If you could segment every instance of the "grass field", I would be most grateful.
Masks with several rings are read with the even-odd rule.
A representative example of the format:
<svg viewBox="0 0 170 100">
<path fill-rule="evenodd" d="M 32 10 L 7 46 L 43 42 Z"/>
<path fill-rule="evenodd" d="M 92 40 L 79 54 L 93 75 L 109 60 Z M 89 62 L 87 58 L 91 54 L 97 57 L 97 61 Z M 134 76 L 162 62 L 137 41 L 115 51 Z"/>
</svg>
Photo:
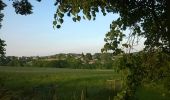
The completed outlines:
<svg viewBox="0 0 170 100">
<path fill-rule="evenodd" d="M 111 87 L 111 85 L 106 81 L 108 80 L 112 80 L 119 79 L 120 75 L 116 74 L 111 70 L 97 70 L 75 69 L 65 69 L 49 68 L 45 68 L 13 67 L 0 67 L 0 100 L 113 100 L 113 97 L 115 92 Z M 161 96 L 163 95 L 158 91 L 154 92 L 153 93 L 151 89 L 139 89 L 138 93 L 137 91 L 137 96 L 140 97 L 140 100 L 151 100 L 152 98 L 156 98 L 152 100 L 170 100 L 169 98 L 170 96 L 165 95 Z"/>
</svg>

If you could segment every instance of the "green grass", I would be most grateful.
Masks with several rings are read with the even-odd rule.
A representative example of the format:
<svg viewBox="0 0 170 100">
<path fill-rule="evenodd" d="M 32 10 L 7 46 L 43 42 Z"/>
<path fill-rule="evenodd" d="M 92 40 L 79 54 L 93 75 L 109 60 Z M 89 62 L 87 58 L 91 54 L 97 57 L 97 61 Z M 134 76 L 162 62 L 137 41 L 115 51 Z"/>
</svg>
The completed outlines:
<svg viewBox="0 0 170 100">
<path fill-rule="evenodd" d="M 120 75 L 116 74 L 111 70 L 98 70 L 92 69 L 94 70 L 82 69 L 66 69 L 52 68 L 22 67 L 0 67 L 0 100 L 110 100 L 108 99 L 113 100 L 114 93 L 113 89 L 109 88 L 112 87 L 107 83 L 107 79 L 108 80 L 120 79 Z M 170 96 L 166 94 L 164 95 L 162 91 L 156 91 L 159 89 L 155 88 L 146 87 L 144 88 L 139 88 L 136 95 L 139 97 L 139 100 L 169 100 Z"/>
<path fill-rule="evenodd" d="M 82 95 L 82 90 L 87 100 L 108 100 L 109 97 L 113 99 L 113 90 L 109 89 L 106 80 L 114 79 L 119 78 L 119 75 L 115 74 L 112 70 L 97 70 L 75 69 L 68 69 L 46 68 L 40 68 L 18 67 L 0 67 L 0 96 L 0 100 L 10 100 L 11 98 L 24 100 L 22 99 L 28 100 L 32 99 L 33 100 L 43 100 L 41 99 L 48 100 L 52 99 L 63 100 L 80 100 L 80 99 Z"/>
<path fill-rule="evenodd" d="M 170 100 L 170 92 L 166 91 L 168 90 L 166 89 L 159 83 L 159 85 L 154 83 L 154 87 L 153 84 L 148 84 L 143 87 L 140 87 L 137 92 L 136 94 L 139 99 L 140 100 Z"/>
</svg>

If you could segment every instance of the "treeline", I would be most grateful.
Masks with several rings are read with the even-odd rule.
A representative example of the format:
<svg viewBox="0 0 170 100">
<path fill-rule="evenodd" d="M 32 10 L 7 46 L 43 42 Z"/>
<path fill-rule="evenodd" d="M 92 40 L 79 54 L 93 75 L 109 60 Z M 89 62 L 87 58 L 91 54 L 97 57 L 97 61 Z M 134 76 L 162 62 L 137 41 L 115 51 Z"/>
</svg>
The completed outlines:
<svg viewBox="0 0 170 100">
<path fill-rule="evenodd" d="M 8 56 L 6 57 L 1 65 L 2 66 L 20 66 L 25 67 L 23 66 L 30 67 L 49 67 L 62 68 L 66 68 L 83 69 L 112 69 L 114 65 L 114 61 L 113 60 L 115 59 L 113 55 L 114 54 L 108 53 L 95 53 L 93 56 L 91 53 L 81 54 L 75 54 L 72 53 L 68 54 L 58 54 L 50 56 L 38 57 L 22 57 Z"/>
</svg>

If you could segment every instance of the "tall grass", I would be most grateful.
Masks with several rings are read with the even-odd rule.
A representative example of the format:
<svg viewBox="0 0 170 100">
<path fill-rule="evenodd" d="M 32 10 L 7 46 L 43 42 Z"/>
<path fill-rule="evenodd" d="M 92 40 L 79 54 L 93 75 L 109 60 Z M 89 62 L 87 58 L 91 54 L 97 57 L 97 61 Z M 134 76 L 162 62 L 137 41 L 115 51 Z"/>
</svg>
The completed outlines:
<svg viewBox="0 0 170 100">
<path fill-rule="evenodd" d="M 111 70 L 87 70 L 83 69 L 83 70 L 79 69 L 73 70 L 75 69 L 66 69 L 44 68 L 34 68 L 8 67 L 1 67 L 0 70 L 0 94 L 4 94 L 0 96 L 0 100 L 8 100 L 12 99 L 23 100 L 108 100 L 109 97 L 113 97 L 112 91 L 108 89 L 106 85 L 106 80 L 113 79 L 118 76 L 120 76 L 116 74 Z"/>
<path fill-rule="evenodd" d="M 110 70 L 100 70 L 72 69 L 68 69 L 46 68 L 42 68 L 20 67 L 0 67 L 0 100 L 113 100 L 117 92 L 121 90 L 122 86 L 121 75 L 114 73 L 114 71 Z M 159 85 L 157 85 L 158 87 L 154 89 L 151 86 L 139 88 L 139 89 L 136 94 L 139 98 L 141 100 L 169 100 L 170 96 L 168 93 L 163 94 L 160 91 Z M 161 91 L 165 91 L 163 89 L 163 87 Z"/>
</svg>

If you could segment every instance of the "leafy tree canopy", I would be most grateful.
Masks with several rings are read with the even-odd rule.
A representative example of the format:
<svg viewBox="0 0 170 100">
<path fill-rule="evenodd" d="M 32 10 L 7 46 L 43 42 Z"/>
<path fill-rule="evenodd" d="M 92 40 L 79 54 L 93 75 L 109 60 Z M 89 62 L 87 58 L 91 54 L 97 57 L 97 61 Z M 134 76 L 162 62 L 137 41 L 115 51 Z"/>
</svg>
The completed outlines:
<svg viewBox="0 0 170 100">
<path fill-rule="evenodd" d="M 64 22 L 64 16 L 66 15 L 72 18 L 74 22 L 79 21 L 83 18 L 83 19 L 94 20 L 96 19 L 96 14 L 100 11 L 102 12 L 104 16 L 108 13 L 118 14 L 120 15 L 118 19 L 112 22 L 110 26 L 110 30 L 106 35 L 106 39 L 105 37 L 106 44 L 104 47 L 103 51 L 111 50 L 115 53 L 120 53 L 122 52 L 120 48 L 120 46 L 122 46 L 128 48 L 132 47 L 135 40 L 138 41 L 138 37 L 141 36 L 145 38 L 146 38 L 146 40 L 144 44 L 146 45 L 146 50 L 150 50 L 159 48 L 161 51 L 170 52 L 170 36 L 168 33 L 168 29 L 167 0 L 56 0 L 55 4 L 53 5 L 57 6 L 56 13 L 55 11 L 53 25 L 57 27 L 58 28 L 60 28 L 62 23 Z M 28 1 L 30 0 L 10 0 L 13 2 L 13 6 L 15 9 L 15 13 L 23 15 L 27 15 L 32 13 L 32 4 Z M 129 37 L 129 42 L 123 43 L 122 42 L 125 36 Z M 3 10 L 5 4 L 0 0 L 0 10 Z M 128 29 L 132 30 L 129 34 L 125 34 L 122 32 Z M 42 0 L 35 0 L 40 2 Z M 1 12 L 1 16 L 3 16 L 2 14 Z M 2 21 L 2 17 L 0 17 L 1 19 Z"/>
<path fill-rule="evenodd" d="M 106 43 L 102 51 L 106 51 L 111 50 L 116 54 L 123 52 L 120 47 L 133 48 L 135 42 L 139 41 L 138 37 L 142 37 L 146 38 L 145 43 L 144 41 L 145 47 L 145 51 L 155 51 L 159 50 L 159 52 L 168 54 L 168 56 L 166 57 L 161 54 L 157 54 L 159 56 L 154 56 L 155 54 L 151 55 L 152 58 L 156 58 L 148 62 L 149 65 L 145 65 L 145 57 L 138 55 L 134 56 L 129 56 L 129 59 L 125 56 L 122 60 L 125 66 L 128 67 L 131 73 L 127 78 L 129 78 L 127 81 L 128 88 L 125 90 L 128 90 L 123 97 L 127 100 L 133 100 L 131 99 L 126 99 L 130 96 L 134 94 L 133 92 L 147 74 L 145 73 L 150 73 L 151 77 L 154 76 L 156 71 L 150 70 L 148 72 L 144 72 L 147 70 L 146 66 L 151 69 L 153 64 L 154 68 L 161 63 L 162 63 L 167 64 L 161 61 L 165 57 L 167 58 L 168 65 L 169 64 L 170 44 L 170 36 L 168 33 L 168 0 L 56 0 L 54 5 L 57 6 L 56 12 L 54 14 L 54 19 L 53 23 L 54 27 L 60 28 L 62 23 L 64 22 L 64 17 L 66 14 L 69 18 L 70 16 L 74 22 L 79 21 L 82 19 L 95 20 L 96 18 L 96 12 L 97 14 L 100 10 L 104 16 L 108 13 L 119 14 L 119 18 L 113 21 L 110 25 L 110 31 L 106 34 L 106 38 L 104 39 Z M 11 0 L 13 2 L 13 6 L 15 9 L 15 13 L 23 15 L 27 15 L 32 13 L 32 4 L 27 0 Z M 0 22 L 4 16 L 1 12 L 6 5 L 0 0 Z M 169 67 L 163 67 L 163 69 L 167 69 L 162 73 L 166 74 L 166 72 Z M 127 35 L 123 32 L 130 29 L 130 31 Z M 0 41 L 1 45 L 0 45 L 3 49 L 3 43 L 5 42 Z M 125 37 L 128 37 L 127 42 L 124 42 Z M 163 71 L 158 69 L 158 76 L 160 75 L 159 71 Z M 145 53 L 141 55 L 146 56 Z M 4 52 L 4 49 L 0 50 Z M 149 57 L 147 53 L 146 55 L 147 57 Z M 156 61 L 160 63 L 155 63 Z M 124 94 L 124 90 L 122 93 Z M 35 0 L 40 1 L 42 0 Z M 144 60 L 137 60 L 142 59 Z"/>
<path fill-rule="evenodd" d="M 54 14 L 54 19 L 56 20 L 52 23 L 58 27 L 56 28 L 60 28 L 60 25 L 64 22 L 63 18 L 67 13 L 67 16 L 72 17 L 73 21 L 80 21 L 82 18 L 90 20 L 93 19 L 94 21 L 96 17 L 96 13 L 98 13 L 100 9 L 104 16 L 108 13 L 116 13 L 120 15 L 120 17 L 116 20 L 111 23 L 110 27 L 110 31 L 106 34 L 106 39 L 105 37 L 106 44 L 103 50 L 103 51 L 112 50 L 116 53 L 121 53 L 120 45 L 124 38 L 127 34 L 122 33 L 127 29 L 130 29 L 131 31 L 128 35 L 130 39 L 128 41 L 130 42 L 122 44 L 122 46 L 127 47 L 129 47 L 128 48 L 133 46 L 134 40 L 138 41 L 137 37 L 141 36 L 145 38 L 146 38 L 145 44 L 146 46 L 146 50 L 157 49 L 159 48 L 161 51 L 170 52 L 170 37 L 168 34 L 168 29 L 167 0 L 80 0 L 82 1 L 76 0 L 57 0 L 55 4 L 57 7 L 56 14 Z"/>
<path fill-rule="evenodd" d="M 7 45 L 4 43 L 5 41 L 0 39 L 0 65 L 3 65 L 3 63 L 5 59 L 5 48 L 3 48 Z"/>
<path fill-rule="evenodd" d="M 1 40 L 1 37 L 0 40 L 0 65 L 2 65 L 4 60 L 5 54 L 5 48 L 4 48 L 6 45 L 4 40 Z M 2 25 L 1 26 L 1 22 L 4 16 L 2 12 L 1 14 L 1 10 L 3 10 L 6 5 L 0 0 L 0 29 Z"/>
</svg>

